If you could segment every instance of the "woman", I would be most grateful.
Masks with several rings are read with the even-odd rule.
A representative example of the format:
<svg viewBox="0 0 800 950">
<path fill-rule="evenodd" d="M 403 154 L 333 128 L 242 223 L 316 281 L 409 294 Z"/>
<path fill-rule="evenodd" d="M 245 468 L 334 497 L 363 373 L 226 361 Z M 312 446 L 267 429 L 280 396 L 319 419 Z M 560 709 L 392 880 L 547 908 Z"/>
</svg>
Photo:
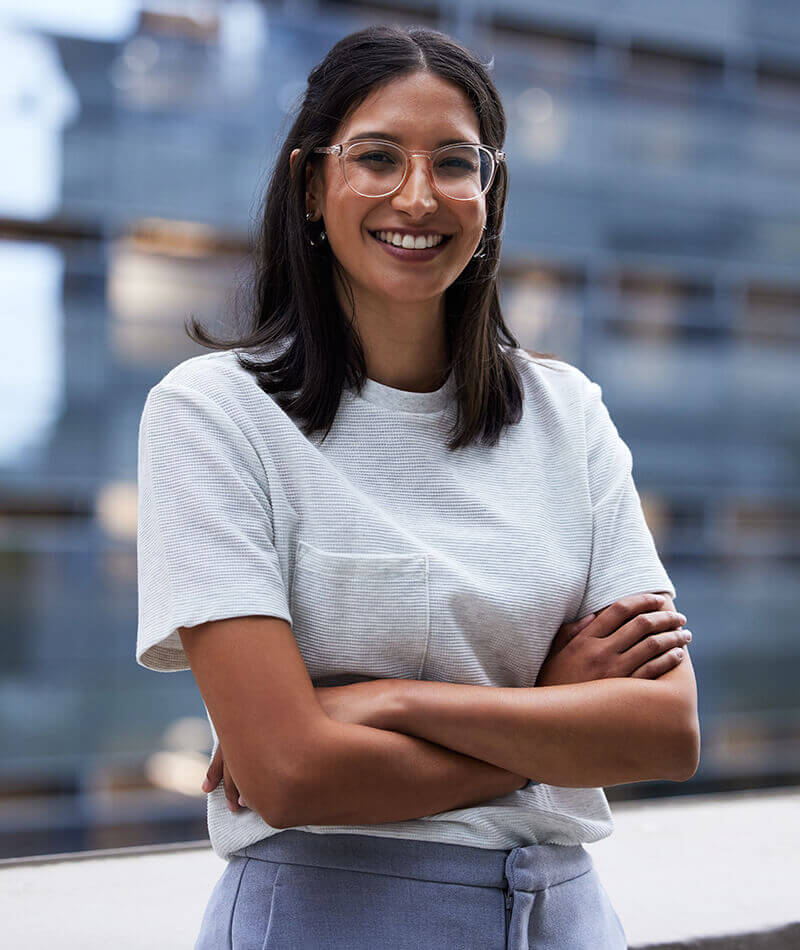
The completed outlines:
<svg viewBox="0 0 800 950">
<path fill-rule="evenodd" d="M 649 779 L 686 780 L 696 769 L 699 748 L 695 684 L 673 586 L 659 559 L 631 477 L 632 458 L 602 403 L 600 387 L 569 363 L 521 350 L 503 322 L 495 283 L 506 190 L 504 109 L 483 64 L 457 42 L 430 30 L 374 27 L 341 39 L 311 73 L 301 110 L 277 158 L 262 220 L 252 321 L 235 341 L 219 341 L 193 326 L 192 336 L 216 351 L 182 362 L 148 393 L 140 427 L 139 598 L 138 663 L 160 671 L 192 669 L 207 710 L 216 748 L 209 773 L 208 824 L 213 850 L 228 862 L 207 906 L 196 948 L 467 947 L 624 948 L 624 932 L 583 845 L 609 835 L 613 826 L 602 786 Z"/>
</svg>

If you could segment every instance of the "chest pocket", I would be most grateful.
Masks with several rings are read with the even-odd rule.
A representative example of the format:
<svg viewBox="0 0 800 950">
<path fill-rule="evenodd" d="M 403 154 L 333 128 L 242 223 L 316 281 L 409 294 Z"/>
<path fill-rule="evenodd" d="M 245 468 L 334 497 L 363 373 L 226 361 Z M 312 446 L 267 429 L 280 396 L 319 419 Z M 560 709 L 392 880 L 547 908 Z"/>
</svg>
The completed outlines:
<svg viewBox="0 0 800 950">
<path fill-rule="evenodd" d="M 313 681 L 339 675 L 369 678 L 421 678 L 429 639 L 429 589 L 427 557 L 423 554 L 343 554 L 327 551 L 299 540 L 290 600 L 293 633 Z"/>
</svg>

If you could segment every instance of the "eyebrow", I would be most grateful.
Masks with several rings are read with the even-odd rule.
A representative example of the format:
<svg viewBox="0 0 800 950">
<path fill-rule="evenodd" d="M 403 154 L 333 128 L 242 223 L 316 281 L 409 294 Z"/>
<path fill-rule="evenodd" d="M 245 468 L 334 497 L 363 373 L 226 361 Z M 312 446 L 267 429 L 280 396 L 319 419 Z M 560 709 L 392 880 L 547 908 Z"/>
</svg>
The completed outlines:
<svg viewBox="0 0 800 950">
<path fill-rule="evenodd" d="M 345 141 L 349 142 L 365 139 L 383 139 L 402 144 L 399 138 L 393 134 L 381 131 L 366 132 L 358 133 Z M 478 145 L 482 143 L 478 142 L 472 142 L 463 138 L 450 138 L 439 142 L 436 148 L 457 144 L 471 144 Z"/>
</svg>

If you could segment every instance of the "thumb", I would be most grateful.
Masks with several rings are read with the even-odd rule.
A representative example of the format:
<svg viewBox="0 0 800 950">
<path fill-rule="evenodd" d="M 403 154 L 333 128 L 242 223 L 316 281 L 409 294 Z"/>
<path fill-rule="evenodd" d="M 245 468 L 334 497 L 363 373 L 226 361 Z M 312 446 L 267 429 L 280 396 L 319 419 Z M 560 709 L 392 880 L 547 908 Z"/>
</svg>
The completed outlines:
<svg viewBox="0 0 800 950">
<path fill-rule="evenodd" d="M 567 643 L 576 636 L 587 626 L 592 622 L 596 615 L 595 612 L 572 622 L 562 624 L 559 630 L 559 642 Z"/>
<path fill-rule="evenodd" d="M 579 632 L 591 623 L 592 620 L 596 617 L 596 613 L 591 613 L 582 618 L 575 622 L 576 632 Z"/>
</svg>

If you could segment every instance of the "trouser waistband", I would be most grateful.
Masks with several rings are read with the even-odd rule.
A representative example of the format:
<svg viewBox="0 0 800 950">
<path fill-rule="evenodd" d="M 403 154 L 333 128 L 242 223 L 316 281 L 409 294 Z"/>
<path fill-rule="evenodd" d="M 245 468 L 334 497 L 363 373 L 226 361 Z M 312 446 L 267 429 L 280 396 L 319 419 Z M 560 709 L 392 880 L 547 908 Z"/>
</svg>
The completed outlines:
<svg viewBox="0 0 800 950">
<path fill-rule="evenodd" d="M 593 867 L 590 855 L 582 845 L 536 844 L 504 850 L 489 849 L 425 840 L 395 838 L 383 836 L 327 833 L 323 834 L 288 829 L 238 850 L 233 854 L 265 861 L 323 867 L 448 883 L 504 888 L 534 892 L 577 877 Z"/>
</svg>

